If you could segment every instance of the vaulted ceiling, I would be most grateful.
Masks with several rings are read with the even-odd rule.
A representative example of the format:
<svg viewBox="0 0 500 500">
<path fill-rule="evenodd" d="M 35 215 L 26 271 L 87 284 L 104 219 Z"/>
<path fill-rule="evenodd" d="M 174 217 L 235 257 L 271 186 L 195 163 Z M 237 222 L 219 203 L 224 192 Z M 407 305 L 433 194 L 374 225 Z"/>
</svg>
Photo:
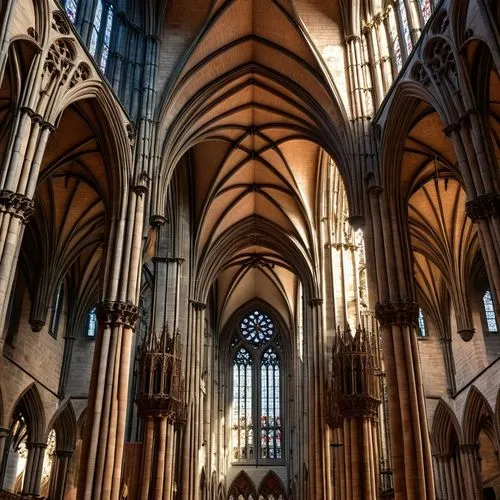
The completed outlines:
<svg viewBox="0 0 500 500">
<path fill-rule="evenodd" d="M 194 22 L 200 28 L 193 41 L 178 58 L 171 76 L 167 80 L 168 65 L 174 65 L 175 54 L 160 69 L 160 78 L 168 81 L 159 110 L 162 168 L 158 200 L 162 200 L 174 169 L 181 163 L 190 165 L 192 171 L 195 229 L 194 256 L 200 289 L 195 292 L 200 300 L 206 299 L 208 285 L 215 285 L 220 321 L 225 322 L 235 310 L 248 301 L 258 298 L 272 304 L 290 323 L 295 307 L 298 277 L 303 281 L 307 295 L 314 296 L 317 292 L 317 238 L 321 164 L 330 156 L 336 160 L 345 175 L 356 175 L 346 168 L 349 144 L 344 110 L 327 63 L 314 43 L 304 24 L 291 2 L 284 0 L 218 0 L 202 15 L 203 8 L 200 4 L 195 10 L 205 20 Z M 321 13 L 333 25 L 329 7 Z M 187 15 L 177 10 L 169 15 Z M 320 1 L 313 7 L 320 12 Z M 172 50 L 182 52 L 177 44 Z M 343 64 L 336 70 L 344 72 Z M 332 27 L 332 42 L 336 35 Z"/>
</svg>

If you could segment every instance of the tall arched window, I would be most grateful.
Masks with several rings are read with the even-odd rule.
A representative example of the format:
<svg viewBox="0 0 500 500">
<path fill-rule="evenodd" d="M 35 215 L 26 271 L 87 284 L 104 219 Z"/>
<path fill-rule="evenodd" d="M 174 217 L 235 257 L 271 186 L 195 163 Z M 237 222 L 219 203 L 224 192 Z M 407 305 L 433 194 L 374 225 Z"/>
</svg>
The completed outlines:
<svg viewBox="0 0 500 500">
<path fill-rule="evenodd" d="M 254 462 L 283 459 L 282 424 L 282 366 L 278 332 L 271 317 L 258 309 L 252 309 L 242 320 L 237 331 L 232 340 L 232 439 L 233 459 L 237 461 L 249 461 Z"/>
<path fill-rule="evenodd" d="M 107 64 L 110 48 L 111 34 L 113 23 L 113 4 L 109 1 L 98 0 L 95 8 L 92 26 L 92 30 L 89 48 L 90 52 L 98 64 L 102 72 L 105 72 Z"/>
<path fill-rule="evenodd" d="M 490 290 L 486 290 L 483 296 L 483 301 L 484 311 L 487 329 L 489 333 L 498 333 L 498 326 L 494 306 L 492 295 Z"/>
<path fill-rule="evenodd" d="M 87 316 L 86 332 L 86 336 L 90 338 L 95 338 L 97 331 L 97 318 L 96 307 L 94 306 L 89 312 Z"/>
<path fill-rule="evenodd" d="M 94 18 L 92 26 L 92 32 L 89 49 L 91 55 L 95 57 L 97 52 L 98 42 L 99 35 L 101 28 L 103 13 L 103 5 L 102 0 L 98 0 L 94 14 Z"/>
<path fill-rule="evenodd" d="M 413 47 L 410 30 L 406 8 L 404 0 L 398 0 L 398 5 L 400 18 L 401 22 L 401 26 L 405 43 L 407 56 L 411 53 Z"/>
<path fill-rule="evenodd" d="M 419 309 L 418 316 L 418 335 L 421 337 L 425 337 L 427 336 L 425 319 L 423 311 L 420 307 Z"/>
<path fill-rule="evenodd" d="M 388 17 L 389 31 L 392 55 L 396 71 L 400 71 L 402 67 L 402 54 L 401 45 L 398 32 L 396 17 L 393 9 L 391 7 L 388 12 Z"/>
</svg>

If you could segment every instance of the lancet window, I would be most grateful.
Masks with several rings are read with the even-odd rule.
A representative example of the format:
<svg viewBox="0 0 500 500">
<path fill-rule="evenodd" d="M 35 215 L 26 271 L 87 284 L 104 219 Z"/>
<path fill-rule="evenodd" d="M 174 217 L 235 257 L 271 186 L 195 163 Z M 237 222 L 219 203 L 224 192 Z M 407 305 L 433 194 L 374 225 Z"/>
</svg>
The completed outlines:
<svg viewBox="0 0 500 500">
<path fill-rule="evenodd" d="M 112 3 L 108 2 L 103 3 L 103 0 L 98 0 L 95 8 L 92 26 L 92 31 L 89 49 L 90 52 L 98 63 L 101 71 L 105 72 L 107 64 L 110 48 L 111 35 L 113 23 L 113 7 Z"/>
<path fill-rule="evenodd" d="M 422 309 L 420 307 L 419 309 L 417 321 L 418 323 L 418 333 L 419 337 L 425 337 L 427 336 L 426 325 L 424 314 Z"/>
<path fill-rule="evenodd" d="M 283 456 L 282 429 L 282 361 L 278 333 L 271 317 L 258 309 L 252 309 L 242 320 L 232 342 L 232 451 L 234 461 L 248 461 L 252 462 L 281 460 Z"/>
<path fill-rule="evenodd" d="M 97 333 L 97 316 L 96 307 L 94 306 L 88 313 L 87 317 L 86 330 L 86 336 L 90 338 L 95 338 L 95 337 Z"/>
<path fill-rule="evenodd" d="M 490 333 L 498 333 L 498 325 L 496 317 L 492 294 L 490 290 L 486 290 L 483 296 L 483 302 L 484 312 L 487 330 Z"/>
</svg>

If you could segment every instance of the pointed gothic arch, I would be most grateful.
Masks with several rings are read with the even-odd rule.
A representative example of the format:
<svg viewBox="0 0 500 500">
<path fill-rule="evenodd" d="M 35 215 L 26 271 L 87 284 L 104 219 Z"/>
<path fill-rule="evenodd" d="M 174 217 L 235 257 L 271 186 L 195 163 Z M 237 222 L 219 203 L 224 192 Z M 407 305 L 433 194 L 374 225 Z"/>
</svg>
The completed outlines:
<svg viewBox="0 0 500 500">
<path fill-rule="evenodd" d="M 259 493 L 258 500 L 286 500 L 286 493 L 285 488 L 281 480 L 278 476 L 274 471 L 270 470 L 264 477 L 261 482 L 259 488 Z"/>
<path fill-rule="evenodd" d="M 452 446 L 463 442 L 462 432 L 458 420 L 449 405 L 442 400 L 440 400 L 434 414 L 432 427 L 431 438 L 434 450 L 434 453 L 443 454 L 443 455 L 453 453 Z"/>
<path fill-rule="evenodd" d="M 34 382 L 27 387 L 19 397 L 13 408 L 10 420 L 10 426 L 14 424 L 19 413 L 23 415 L 27 429 L 29 442 L 36 443 L 44 443 L 45 421 L 45 414 L 43 404 L 36 384 Z"/>
<path fill-rule="evenodd" d="M 467 444 L 477 444 L 479 438 L 479 434 L 483 426 L 490 427 L 488 421 L 492 423 L 494 420 L 494 415 L 490 405 L 483 394 L 473 385 L 470 390 L 465 404 L 462 422 L 464 442 Z"/>
<path fill-rule="evenodd" d="M 227 500 L 257 500 L 258 498 L 256 489 L 254 484 L 252 480 L 249 476 L 245 471 L 241 471 L 236 477 L 233 481 L 230 488 L 228 493 Z"/>
</svg>

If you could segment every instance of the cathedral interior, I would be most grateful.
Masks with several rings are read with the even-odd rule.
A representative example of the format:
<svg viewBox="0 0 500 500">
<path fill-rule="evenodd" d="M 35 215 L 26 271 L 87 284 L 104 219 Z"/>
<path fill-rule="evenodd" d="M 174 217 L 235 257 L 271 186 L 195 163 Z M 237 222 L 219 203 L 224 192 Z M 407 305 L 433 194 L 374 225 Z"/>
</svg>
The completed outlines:
<svg viewBox="0 0 500 500">
<path fill-rule="evenodd" d="M 0 0 L 0 499 L 97 500 L 463 500 L 500 498 L 500 1 L 487 0 Z"/>
</svg>

